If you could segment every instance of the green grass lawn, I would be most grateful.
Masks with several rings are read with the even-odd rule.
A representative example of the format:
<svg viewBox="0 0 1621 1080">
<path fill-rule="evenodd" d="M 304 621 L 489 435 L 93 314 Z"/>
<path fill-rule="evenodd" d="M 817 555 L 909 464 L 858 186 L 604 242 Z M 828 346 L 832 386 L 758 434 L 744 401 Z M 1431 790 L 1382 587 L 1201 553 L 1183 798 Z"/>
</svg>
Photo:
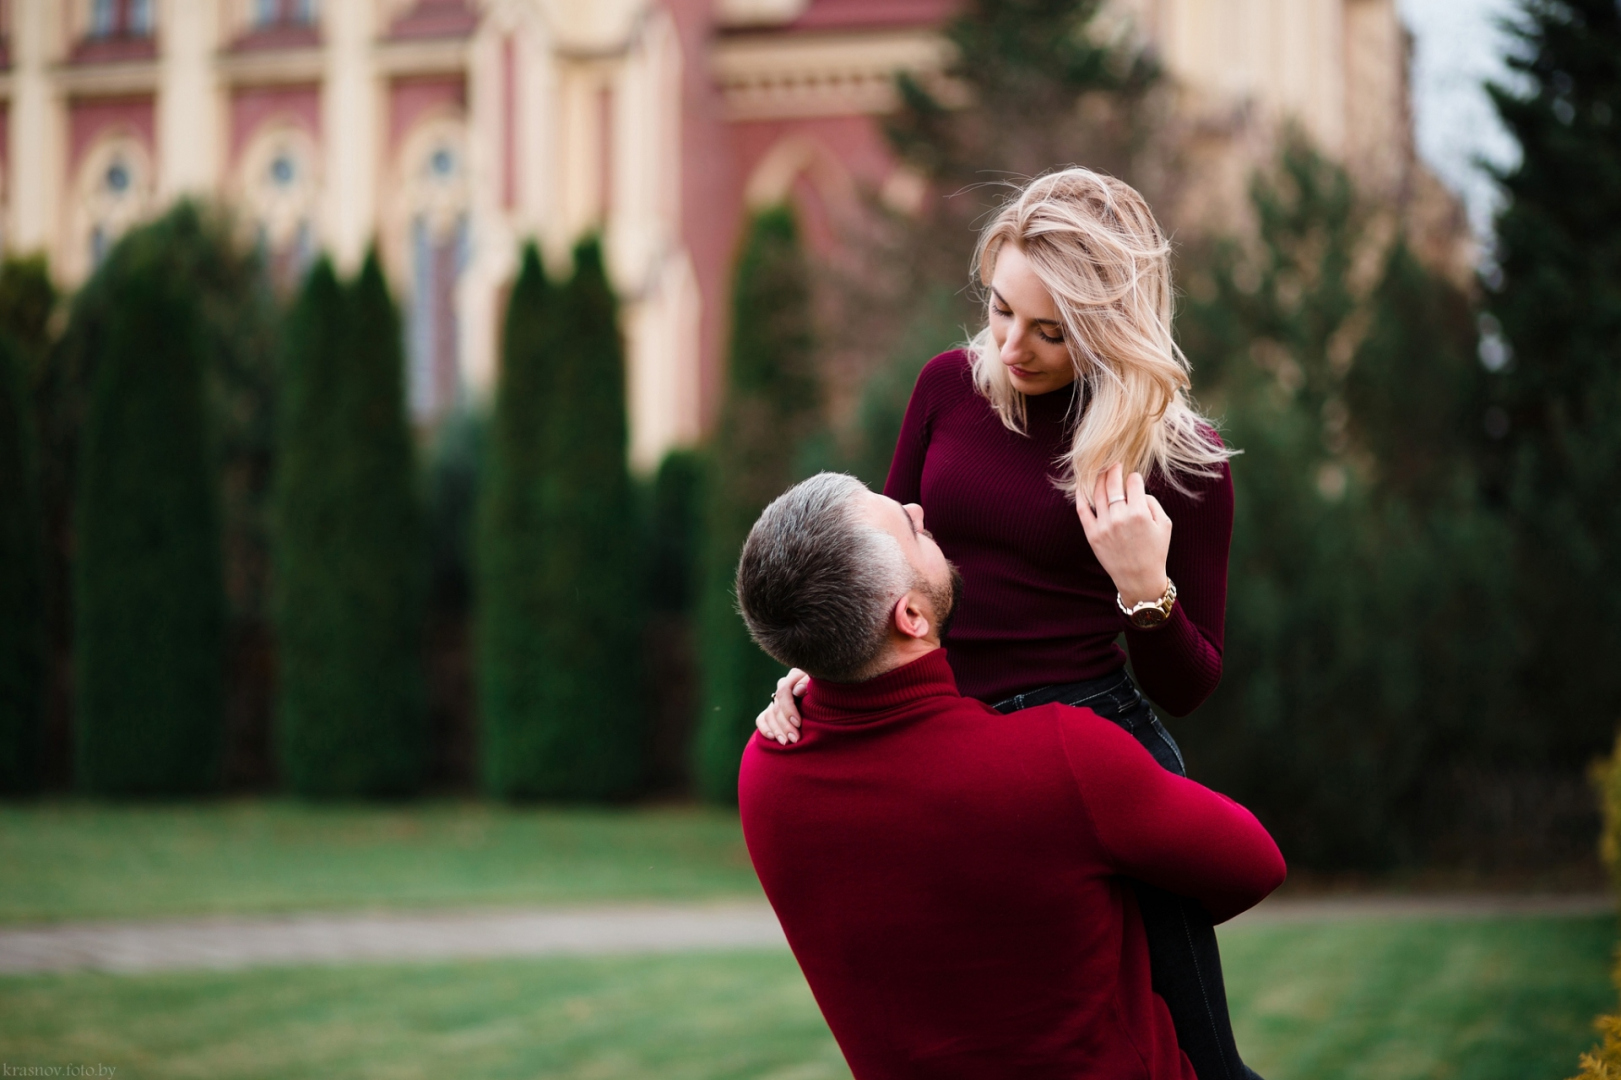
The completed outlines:
<svg viewBox="0 0 1621 1080">
<path fill-rule="evenodd" d="M 75 974 L 0 978 L 0 1062 L 9 1065 L 108 1065 L 122 1078 L 495 1078 L 540 1076 L 603 1080 L 742 1077 L 805 1080 L 848 1075 L 796 967 L 786 952 L 733 952 L 675 956 L 300 968 L 130 976 Z M 127 808 L 63 802 L 0 808 L 0 922 L 376 907 L 462 906 L 759 896 L 733 814 L 686 809 L 571 811 L 443 803 L 394 808 L 315 807 L 269 801 Z M 1592 1041 L 1591 1019 L 1615 1004 L 1607 973 L 1617 931 L 1609 918 L 1516 918 L 1488 920 L 1375 920 L 1235 927 L 1221 932 L 1235 1022 L 1244 1056 L 1269 1080 L 1563 1079 Z"/>
<path fill-rule="evenodd" d="M 1593 1017 L 1617 1007 L 1608 972 L 1616 941 L 1616 920 L 1605 918 L 1510 918 L 1483 920 L 1376 920 L 1231 928 L 1220 934 L 1236 1036 L 1248 1064 L 1270 1080 L 1406 1080 L 1555 1080 L 1575 1074 L 1578 1055 L 1594 1043 Z"/>
<path fill-rule="evenodd" d="M 110 806 L 73 802 L 0 807 L 0 923 L 348 908 L 588 903 L 608 899 L 668 900 L 760 895 L 735 813 L 687 808 L 616 810 L 522 809 L 475 803 L 429 803 L 389 808 L 246 801 L 170 806 Z"/>
<path fill-rule="evenodd" d="M 792 958 L 785 953 L 741 952 L 654 957 L 312 968 L 140 976 L 86 974 L 0 978 L 0 1060 L 14 1065 L 101 1064 L 116 1067 L 118 1078 L 393 1080 L 448 1077 L 466 1080 L 548 1077 L 600 1080 L 759 1078 L 807 1080 L 848 1075 Z M 1616 927 L 1606 918 L 1371 922 L 1239 928 L 1222 937 L 1236 1025 L 1244 1055 L 1268 1080 L 1451 1080 L 1558 1080 L 1574 1073 L 1577 1054 L 1591 1044 L 1590 1019 L 1615 1001 L 1605 973 Z"/>
</svg>

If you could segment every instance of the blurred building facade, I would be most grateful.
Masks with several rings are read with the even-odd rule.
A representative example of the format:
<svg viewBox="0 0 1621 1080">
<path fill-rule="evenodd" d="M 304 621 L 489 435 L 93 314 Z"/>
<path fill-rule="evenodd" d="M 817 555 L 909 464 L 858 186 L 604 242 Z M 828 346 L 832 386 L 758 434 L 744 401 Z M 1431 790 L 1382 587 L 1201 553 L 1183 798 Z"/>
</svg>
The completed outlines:
<svg viewBox="0 0 1621 1080">
<path fill-rule="evenodd" d="M 320 250 L 351 271 L 375 240 L 406 315 L 412 410 L 427 420 L 493 384 L 502 306 L 522 241 L 534 237 L 560 272 L 577 237 L 600 230 L 625 310 L 634 462 L 649 468 L 668 447 L 696 442 L 717 403 L 732 253 L 746 208 L 793 199 L 813 244 L 833 243 L 833 222 L 868 190 L 902 207 L 927 194 L 890 156 L 876 118 L 892 106 L 895 71 L 937 76 L 950 57 L 938 30 L 955 0 L 0 0 L 0 243 L 10 252 L 45 250 L 62 285 L 81 282 L 124 228 L 188 193 L 225 199 L 264 246 L 274 273 L 290 283 Z M 1192 216 L 1221 223 L 1242 212 L 1244 180 L 1292 121 L 1378 192 L 1432 182 L 1414 158 L 1407 85 L 1408 41 L 1391 0 L 1117 0 L 1109 19 L 1155 47 L 1175 80 L 1203 180 L 1190 193 Z"/>
</svg>

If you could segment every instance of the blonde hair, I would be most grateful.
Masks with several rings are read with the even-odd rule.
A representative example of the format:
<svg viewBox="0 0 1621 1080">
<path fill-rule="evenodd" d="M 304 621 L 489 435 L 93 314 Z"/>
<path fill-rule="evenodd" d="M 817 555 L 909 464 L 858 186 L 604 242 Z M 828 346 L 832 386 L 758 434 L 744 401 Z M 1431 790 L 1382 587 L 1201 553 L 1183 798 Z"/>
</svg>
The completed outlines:
<svg viewBox="0 0 1621 1080">
<path fill-rule="evenodd" d="M 1154 474 L 1184 493 L 1187 479 L 1214 477 L 1230 452 L 1200 429 L 1209 423 L 1188 402 L 1189 365 L 1172 334 L 1173 299 L 1169 242 L 1142 196 L 1125 182 L 1084 168 L 1073 167 L 1035 178 L 1008 202 L 981 233 L 973 267 L 981 286 L 989 289 L 999 252 L 1008 242 L 1018 246 L 1057 307 L 1082 395 L 1081 412 L 1056 482 L 1065 490 L 1086 498 L 1101 471 L 1118 462 L 1146 477 Z M 1025 397 L 1012 384 L 987 324 L 967 345 L 976 386 L 1009 430 L 1025 433 Z"/>
</svg>

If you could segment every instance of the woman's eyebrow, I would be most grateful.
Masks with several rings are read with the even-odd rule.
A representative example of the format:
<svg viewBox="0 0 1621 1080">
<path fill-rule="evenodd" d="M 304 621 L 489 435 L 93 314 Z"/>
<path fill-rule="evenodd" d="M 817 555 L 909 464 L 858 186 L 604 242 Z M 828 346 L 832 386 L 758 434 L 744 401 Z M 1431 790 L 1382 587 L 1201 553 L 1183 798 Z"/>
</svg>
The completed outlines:
<svg viewBox="0 0 1621 1080">
<path fill-rule="evenodd" d="M 1011 310 L 1011 306 L 994 286 L 991 286 L 991 292 L 1000 305 L 1005 308 Z M 1043 325 L 1057 327 L 1061 327 L 1061 321 L 1053 319 L 1032 319 L 1031 322 Z"/>
</svg>

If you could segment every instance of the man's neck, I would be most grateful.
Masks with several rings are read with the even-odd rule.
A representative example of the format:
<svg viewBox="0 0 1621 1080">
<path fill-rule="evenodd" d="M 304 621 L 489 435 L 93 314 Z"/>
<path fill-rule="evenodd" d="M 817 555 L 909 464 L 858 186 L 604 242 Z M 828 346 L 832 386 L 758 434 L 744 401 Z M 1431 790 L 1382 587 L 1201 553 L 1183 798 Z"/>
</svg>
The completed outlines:
<svg viewBox="0 0 1621 1080">
<path fill-rule="evenodd" d="M 941 648 L 940 644 L 937 640 L 906 637 L 896 634 L 888 650 L 877 666 L 872 670 L 866 679 L 872 679 L 909 664 Z"/>
</svg>

